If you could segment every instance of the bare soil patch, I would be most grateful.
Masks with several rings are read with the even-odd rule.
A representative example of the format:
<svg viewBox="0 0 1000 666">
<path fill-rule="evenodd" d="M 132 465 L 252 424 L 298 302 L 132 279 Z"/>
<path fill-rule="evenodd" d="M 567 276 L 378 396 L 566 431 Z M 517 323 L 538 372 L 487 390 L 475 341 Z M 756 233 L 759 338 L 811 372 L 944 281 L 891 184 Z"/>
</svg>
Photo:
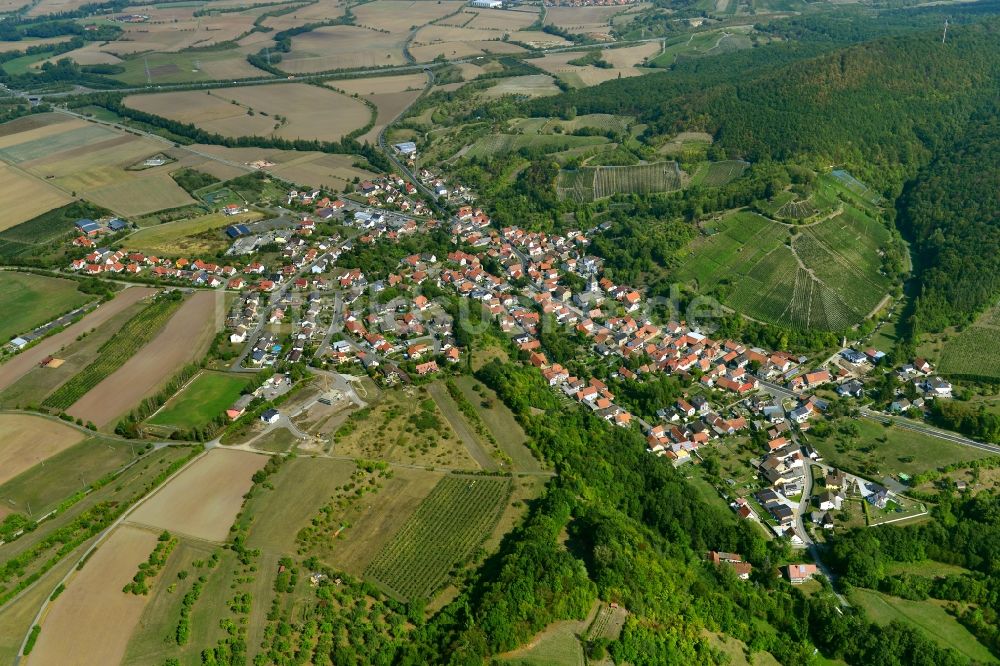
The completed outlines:
<svg viewBox="0 0 1000 666">
<path fill-rule="evenodd" d="M 218 542 L 224 541 L 243 501 L 243 496 L 252 486 L 251 476 L 267 462 L 267 456 L 244 451 L 216 449 L 194 463 L 157 492 L 130 515 L 128 522 L 167 530 L 195 538 Z"/>
</svg>

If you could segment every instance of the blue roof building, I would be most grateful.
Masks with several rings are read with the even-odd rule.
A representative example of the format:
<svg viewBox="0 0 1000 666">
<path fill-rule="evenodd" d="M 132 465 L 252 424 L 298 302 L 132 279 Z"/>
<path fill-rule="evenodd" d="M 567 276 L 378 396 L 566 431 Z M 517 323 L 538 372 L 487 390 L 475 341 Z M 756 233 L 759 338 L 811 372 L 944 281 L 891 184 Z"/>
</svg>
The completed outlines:
<svg viewBox="0 0 1000 666">
<path fill-rule="evenodd" d="M 242 224 L 232 225 L 226 228 L 226 233 L 231 239 L 235 239 L 245 235 L 249 235 L 250 231 L 248 227 Z"/>
<path fill-rule="evenodd" d="M 75 224 L 76 228 L 87 235 L 92 235 L 97 233 L 100 231 L 100 227 L 95 221 L 88 219 L 80 219 Z"/>
<path fill-rule="evenodd" d="M 108 224 L 110 229 L 115 232 L 128 228 L 128 223 L 118 218 L 112 218 Z"/>
</svg>

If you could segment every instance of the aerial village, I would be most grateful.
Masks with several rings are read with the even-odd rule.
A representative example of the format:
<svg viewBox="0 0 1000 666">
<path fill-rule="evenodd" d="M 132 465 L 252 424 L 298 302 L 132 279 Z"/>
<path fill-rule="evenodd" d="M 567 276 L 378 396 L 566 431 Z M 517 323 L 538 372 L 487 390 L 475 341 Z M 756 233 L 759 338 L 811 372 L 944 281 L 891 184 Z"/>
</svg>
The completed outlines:
<svg viewBox="0 0 1000 666">
<path fill-rule="evenodd" d="M 414 186 L 393 175 L 362 183 L 355 193 L 337 198 L 315 190 L 290 189 L 285 203 L 299 212 L 273 220 L 231 225 L 224 230 L 231 245 L 224 264 L 195 257 L 158 257 L 106 247 L 129 225 L 121 220 L 80 220 L 74 245 L 88 252 L 67 265 L 67 270 L 156 281 L 180 287 L 213 288 L 238 293 L 226 319 L 230 344 L 242 348 L 235 367 L 256 368 L 287 362 L 360 369 L 387 384 L 421 382 L 463 361 L 463 350 L 456 344 L 453 317 L 436 301 L 420 293 L 429 285 L 479 303 L 530 365 L 538 369 L 553 391 L 577 402 L 614 426 L 640 429 L 646 436 L 650 455 L 676 466 L 701 461 L 704 449 L 726 439 L 760 432 L 766 445 L 751 462 L 760 488 L 726 497 L 733 511 L 802 548 L 837 523 L 833 518 L 849 493 L 880 509 L 901 504 L 893 488 L 826 466 L 818 452 L 799 438 L 829 406 L 816 392 L 823 386 L 850 400 L 863 398 L 865 377 L 883 359 L 882 351 L 846 348 L 822 363 L 784 351 L 755 348 L 730 339 L 719 339 L 684 320 L 652 323 L 643 292 L 627 284 L 616 284 L 604 275 L 602 259 L 589 253 L 587 233 L 544 234 L 511 227 L 497 229 L 469 191 L 422 169 L 419 182 L 458 209 L 447 223 L 435 219 Z M 586 340 L 591 363 L 610 366 L 612 378 L 640 382 L 663 374 L 681 377 L 691 388 L 684 397 L 659 407 L 653 419 L 639 417 L 620 405 L 608 384 L 595 376 L 579 377 L 545 355 L 539 336 L 544 325 L 554 325 Z M 417 254 L 404 257 L 391 273 L 375 276 L 337 266 L 338 258 L 358 245 L 392 242 L 445 227 L 455 249 L 444 256 Z M 933 375 L 933 368 L 920 358 L 895 371 L 921 397 L 896 399 L 887 410 L 898 413 L 921 409 L 927 401 L 951 395 L 951 384 Z M 280 375 L 227 410 L 230 418 L 239 418 L 252 399 L 289 390 L 291 378 Z M 738 554 L 718 553 L 709 558 L 744 572 Z M 346 233 L 317 234 L 321 225 L 333 223 Z M 804 569 L 788 578 L 801 583 L 813 574 Z M 228 203 L 223 213 L 241 214 L 246 207 Z M 813 468 L 824 480 L 822 491 L 813 484 Z"/>
</svg>

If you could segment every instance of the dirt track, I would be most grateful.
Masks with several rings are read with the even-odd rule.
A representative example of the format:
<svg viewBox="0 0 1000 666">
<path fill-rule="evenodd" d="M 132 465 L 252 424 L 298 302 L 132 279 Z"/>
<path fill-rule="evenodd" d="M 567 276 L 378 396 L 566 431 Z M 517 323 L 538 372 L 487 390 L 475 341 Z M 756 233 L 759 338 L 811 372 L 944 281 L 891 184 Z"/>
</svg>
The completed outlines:
<svg viewBox="0 0 1000 666">
<path fill-rule="evenodd" d="M 199 291 L 188 298 L 151 342 L 141 349 L 121 367 L 98 384 L 66 411 L 73 416 L 93 422 L 102 428 L 126 413 L 144 398 L 152 394 L 167 380 L 181 368 L 204 354 L 215 332 L 215 301 L 225 295 L 220 292 Z"/>
<path fill-rule="evenodd" d="M 58 356 L 58 351 L 75 340 L 80 334 L 98 327 L 114 316 L 139 300 L 153 294 L 156 290 L 144 287 L 130 287 L 119 294 L 110 302 L 99 306 L 81 320 L 62 331 L 44 340 L 37 345 L 19 354 L 0 366 L 0 391 L 7 388 L 40 363 L 46 356 L 53 355 Z"/>
</svg>

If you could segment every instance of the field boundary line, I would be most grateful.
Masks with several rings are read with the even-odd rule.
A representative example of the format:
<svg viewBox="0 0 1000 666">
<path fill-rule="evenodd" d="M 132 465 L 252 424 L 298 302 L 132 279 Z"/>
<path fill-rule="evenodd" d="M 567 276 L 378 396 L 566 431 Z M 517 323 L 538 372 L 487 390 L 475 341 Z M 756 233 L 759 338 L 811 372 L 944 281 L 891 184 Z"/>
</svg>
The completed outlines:
<svg viewBox="0 0 1000 666">
<path fill-rule="evenodd" d="M 14 664 L 18 666 L 23 656 L 23 651 L 29 639 L 32 627 L 40 625 L 53 602 L 52 595 L 59 585 L 67 587 L 72 578 L 80 571 L 80 564 L 83 562 L 123 524 L 129 516 L 149 499 L 154 496 L 165 486 L 195 463 L 205 457 L 209 450 L 205 449 L 194 457 L 169 476 L 150 493 L 141 498 L 130 507 L 113 523 L 100 533 L 96 539 L 77 560 L 75 564 L 65 576 L 59 581 L 36 614 L 19 648 Z M 21 594 L 32 588 L 34 584 L 24 589 Z M 132 464 L 143 458 L 137 458 Z"/>
</svg>

